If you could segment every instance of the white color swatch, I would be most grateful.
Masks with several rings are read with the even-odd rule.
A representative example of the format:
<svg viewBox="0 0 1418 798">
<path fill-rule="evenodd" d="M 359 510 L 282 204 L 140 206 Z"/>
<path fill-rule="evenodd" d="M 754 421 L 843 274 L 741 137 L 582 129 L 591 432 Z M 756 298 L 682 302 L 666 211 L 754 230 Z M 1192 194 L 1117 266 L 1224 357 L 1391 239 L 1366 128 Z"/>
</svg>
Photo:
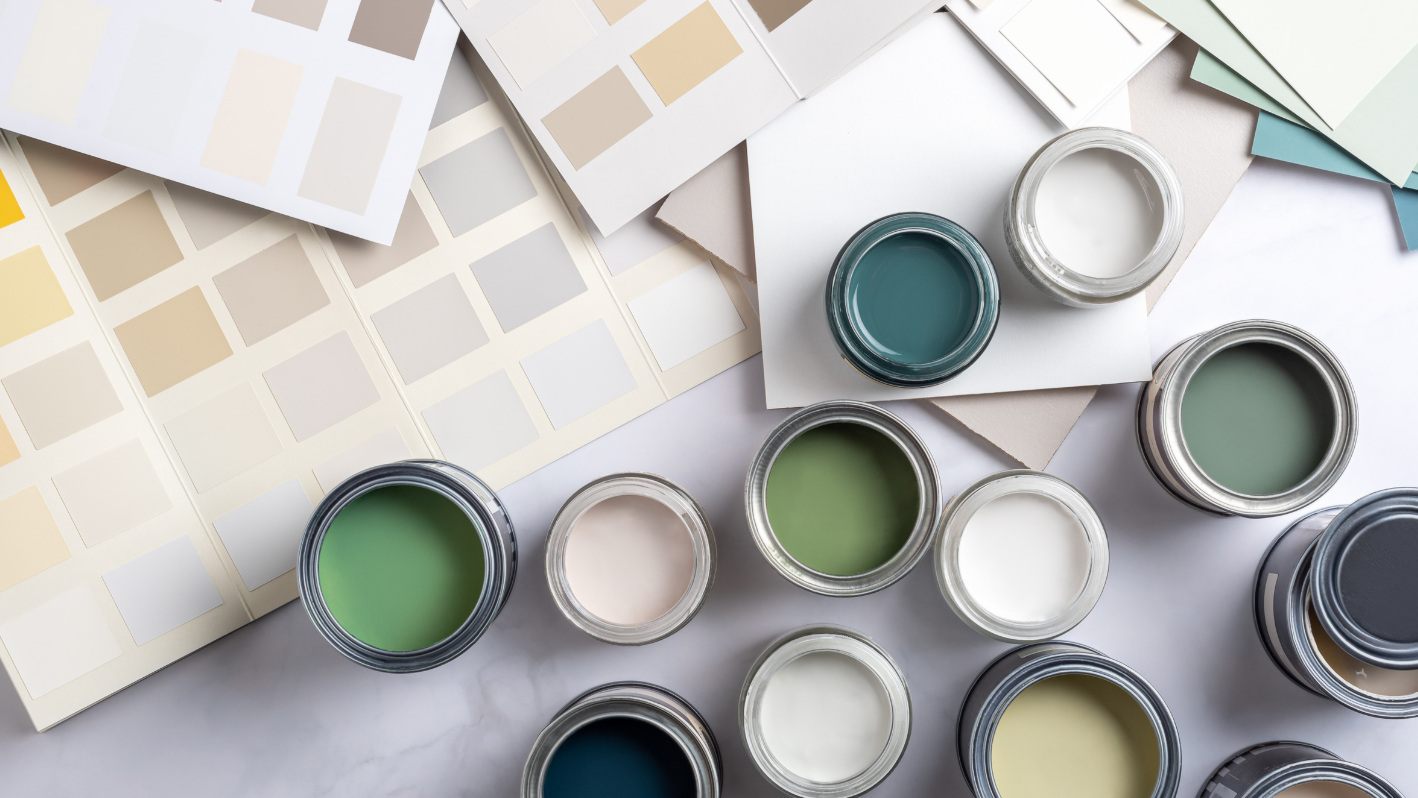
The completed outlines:
<svg viewBox="0 0 1418 798">
<path fill-rule="evenodd" d="M 578 212 L 590 233 L 598 250 L 605 260 L 612 275 L 620 274 L 684 240 L 684 236 L 656 218 L 663 201 L 654 204 L 632 219 L 610 236 L 603 236 L 582 207 Z"/>
<path fill-rule="evenodd" d="M 165 427 L 197 491 L 203 492 L 252 467 L 280 453 L 282 448 L 250 384 L 243 383 L 168 422 Z"/>
<path fill-rule="evenodd" d="M 540 0 L 488 38 L 488 42 L 521 88 L 525 88 L 596 37 L 596 33 L 574 0 Z"/>
<path fill-rule="evenodd" d="M 221 605 L 222 599 L 189 537 L 182 536 L 104 574 L 103 579 L 137 645 L 141 646 Z"/>
<path fill-rule="evenodd" d="M 37 699 L 120 656 L 121 651 L 90 588 L 85 586 L 68 592 L 9 622 L 0 627 L 0 639 L 19 673 L 31 698 Z"/>
<path fill-rule="evenodd" d="M 521 364 L 554 428 L 560 429 L 636 388 L 637 384 L 605 321 L 599 319 L 522 360 Z"/>
<path fill-rule="evenodd" d="M 141 24 L 104 128 L 106 137 L 159 154 L 167 154 L 177 133 L 196 75 L 193 69 L 173 69 L 172 64 L 198 64 L 205 46 L 203 39 L 146 18 Z"/>
<path fill-rule="evenodd" d="M 111 14 L 110 8 L 85 0 L 41 0 L 32 22 L 29 38 L 11 84 L 6 103 L 7 108 L 65 125 L 72 124 L 78 111 Z M 12 14 L 19 15 L 23 12 L 17 8 Z"/>
<path fill-rule="evenodd" d="M 325 491 L 330 492 L 347 478 L 370 467 L 411 458 L 412 453 L 397 428 L 391 427 L 313 468 L 315 477 Z"/>
<path fill-rule="evenodd" d="M 475 472 L 490 465 L 537 440 L 539 436 L 536 427 L 505 370 L 499 371 L 461 390 L 425 409 L 422 414 L 445 459 Z M 489 423 L 489 419 L 496 419 L 496 423 Z"/>
<path fill-rule="evenodd" d="M 1114 35 L 1122 30 L 1119 22 L 1095 0 L 1033 0 L 1021 12 L 1000 28 L 1000 32 L 1013 44 L 1076 106 L 1081 106 L 1108 87 L 1110 78 L 1125 66 L 1129 43 Z"/>
<path fill-rule="evenodd" d="M 299 547 L 313 507 L 298 479 L 292 478 L 214 521 L 214 525 L 248 591 L 252 591 L 296 567 Z"/>
<path fill-rule="evenodd" d="M 1030 285 L 1012 265 L 1003 242 L 1000 213 L 1018 171 L 1041 145 L 1061 133 L 967 35 L 950 15 L 936 14 L 817 96 L 812 103 L 802 103 L 749 141 L 751 186 L 762 315 L 767 406 L 792 408 L 830 399 L 882 400 L 974 394 L 1138 381 L 1150 378 L 1145 299 L 1139 296 L 1101 308 L 1075 309 L 1054 302 Z M 842 244 L 867 222 L 909 208 L 948 217 L 976 235 L 992 258 L 1001 286 L 1001 317 L 994 338 L 978 361 L 956 378 L 933 388 L 896 389 L 870 381 L 843 361 L 828 331 L 822 293 L 827 271 Z M 956 124 L 964 117 L 992 119 L 988 127 Z"/>
<path fill-rule="evenodd" d="M 706 261 L 627 303 L 661 370 L 666 371 L 745 329 L 744 324 L 712 264 Z"/>
<path fill-rule="evenodd" d="M 347 331 L 342 331 L 299 354 L 267 370 L 263 374 L 296 440 L 303 441 L 333 426 L 366 407 L 376 404 L 379 400 L 379 393 L 358 354 Z"/>
<path fill-rule="evenodd" d="M 55 475 L 53 481 L 86 546 L 92 547 L 168 510 L 172 504 L 139 440 L 131 440 L 111 450 Z"/>
</svg>

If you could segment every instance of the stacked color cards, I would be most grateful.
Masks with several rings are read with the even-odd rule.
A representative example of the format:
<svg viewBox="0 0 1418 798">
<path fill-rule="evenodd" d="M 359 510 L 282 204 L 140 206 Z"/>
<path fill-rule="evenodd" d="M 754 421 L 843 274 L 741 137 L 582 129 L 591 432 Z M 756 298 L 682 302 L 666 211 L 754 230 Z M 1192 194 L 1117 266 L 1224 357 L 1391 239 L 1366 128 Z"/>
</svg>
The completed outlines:
<svg viewBox="0 0 1418 798">
<path fill-rule="evenodd" d="M 234 0 L 192 3 L 167 0 L 13 0 L 0 7 L 0 126 L 117 163 L 386 244 L 393 235 L 457 33 L 456 25 L 437 0 Z"/>
<path fill-rule="evenodd" d="M 0 578 L 0 655 L 37 727 L 43 729 L 296 597 L 295 555 L 314 502 L 346 477 L 372 464 L 412 457 L 438 457 L 463 465 L 499 488 L 753 354 L 759 345 L 754 314 L 731 268 L 714 266 L 700 249 L 644 224 L 603 239 L 581 227 L 501 101 L 489 100 L 467 60 L 455 56 L 421 162 L 392 247 L 371 244 L 13 134 L 0 150 L 0 371 Z"/>
</svg>

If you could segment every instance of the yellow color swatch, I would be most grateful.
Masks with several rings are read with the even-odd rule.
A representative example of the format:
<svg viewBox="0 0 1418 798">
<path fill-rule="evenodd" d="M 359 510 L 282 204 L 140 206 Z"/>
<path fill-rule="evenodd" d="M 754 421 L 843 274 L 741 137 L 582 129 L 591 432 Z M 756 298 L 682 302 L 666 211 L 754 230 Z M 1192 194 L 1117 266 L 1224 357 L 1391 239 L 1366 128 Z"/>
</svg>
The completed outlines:
<svg viewBox="0 0 1418 798">
<path fill-rule="evenodd" d="M 643 4 L 647 0 L 593 0 L 606 19 L 609 24 L 613 25 L 633 10 Z"/>
<path fill-rule="evenodd" d="M 146 393 L 150 397 L 189 378 L 232 355 L 232 350 L 200 288 L 194 287 L 115 327 L 114 331 Z"/>
<path fill-rule="evenodd" d="M 20 452 L 11 435 L 1 419 L 0 422 L 0 467 L 16 460 L 20 457 Z"/>
<path fill-rule="evenodd" d="M 0 347 L 8 344 L 72 315 L 72 309 L 40 248 L 35 246 L 0 261 Z"/>
<path fill-rule="evenodd" d="M 6 227 L 23 219 L 24 215 L 20 208 L 14 195 L 3 174 L 0 174 L 0 228 Z"/>
<path fill-rule="evenodd" d="M 70 552 L 38 488 L 31 486 L 16 494 L 0 501 L 0 551 L 5 553 L 0 559 L 0 592 L 10 588 L 69 558 Z"/>
<path fill-rule="evenodd" d="M 744 52 L 710 2 L 705 2 L 672 25 L 634 53 L 632 57 L 661 99 L 668 106 Z"/>
</svg>

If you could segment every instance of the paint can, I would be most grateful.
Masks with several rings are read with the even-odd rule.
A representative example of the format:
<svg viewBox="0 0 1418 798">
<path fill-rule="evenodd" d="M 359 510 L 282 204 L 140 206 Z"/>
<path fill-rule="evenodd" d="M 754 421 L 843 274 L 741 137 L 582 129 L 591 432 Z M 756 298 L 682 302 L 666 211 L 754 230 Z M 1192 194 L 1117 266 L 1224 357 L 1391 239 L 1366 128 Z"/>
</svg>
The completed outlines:
<svg viewBox="0 0 1418 798">
<path fill-rule="evenodd" d="M 1066 779 L 1077 795 L 1094 792 L 1100 780 L 1126 781 L 1123 786 L 1113 784 L 1107 794 L 1136 794 L 1136 798 L 1172 798 L 1178 790 L 1182 762 L 1179 730 L 1163 699 L 1140 675 L 1121 663 L 1079 643 L 1061 642 L 1032 644 L 1007 652 L 984 670 L 969 689 L 960 711 L 957 729 L 958 753 L 966 779 L 977 798 L 1043 798 L 1064 790 L 1059 784 Z M 1133 769 L 1125 772 L 1103 772 L 1097 762 L 1123 763 Z M 1094 751 L 1103 745 L 1127 745 L 1126 750 Z M 1098 723 L 1117 723 L 1118 729 L 1096 729 Z M 1054 762 L 1054 769 L 1037 767 L 1040 761 Z M 1036 751 L 1048 758 L 1030 756 Z"/>
<path fill-rule="evenodd" d="M 1084 619 L 1100 599 L 1107 579 L 1109 550 L 1103 523 L 1095 508 L 1080 491 L 1065 481 L 1043 472 L 1019 469 L 992 474 L 962 491 L 947 503 L 933 554 L 937 579 L 942 595 L 959 618 L 980 633 L 1004 642 L 1029 643 L 1060 637 Z"/>
<path fill-rule="evenodd" d="M 412 460 L 373 467 L 350 477 L 330 492 L 314 511 L 301 544 L 297 567 L 298 588 L 306 609 L 320 634 L 347 658 L 372 669 L 392 673 L 420 672 L 449 662 L 471 647 L 493 623 L 510 595 L 516 575 L 517 549 L 513 525 L 496 493 L 472 473 L 454 464 L 432 460 Z M 446 567 L 435 575 L 412 573 L 430 564 Z M 437 622 L 427 620 L 430 609 L 438 612 Z M 390 567 L 389 556 L 405 557 Z M 395 536 L 411 530 L 411 538 Z M 417 631 L 424 637 L 408 637 Z"/>
<path fill-rule="evenodd" d="M 836 625 L 814 625 L 793 630 L 772 642 L 749 669 L 739 700 L 739 727 L 750 757 L 763 777 L 783 793 L 802 798 L 852 798 L 877 786 L 895 769 L 905 751 L 911 730 L 912 708 L 905 676 L 885 650 L 861 633 Z"/>
<path fill-rule="evenodd" d="M 828 327 L 843 359 L 866 377 L 891 387 L 914 388 L 940 384 L 958 375 L 976 361 L 988 345 L 999 321 L 999 283 L 992 261 L 976 238 L 954 222 L 928 213 L 899 213 L 873 221 L 856 232 L 838 252 L 827 278 L 825 299 Z"/>
<path fill-rule="evenodd" d="M 668 479 L 648 473 L 618 473 L 592 481 L 570 497 L 553 520 L 546 546 L 546 573 L 551 593 L 563 616 L 595 639 L 619 645 L 642 645 L 663 639 L 686 625 L 699 611 L 715 578 L 717 559 L 714 535 L 704 510 L 686 491 Z"/>
<path fill-rule="evenodd" d="M 1185 221 L 1183 191 L 1179 176 L 1158 149 L 1138 135 L 1112 128 L 1094 127 L 1070 131 L 1045 144 L 1026 164 L 1016 180 L 1005 211 L 1004 226 L 1006 245 L 1016 266 L 1030 282 L 1051 299 L 1073 307 L 1095 307 L 1125 299 L 1145 290 L 1164 270 L 1179 248 Z"/>
<path fill-rule="evenodd" d="M 1413 656 L 1413 642 L 1402 628 L 1394 630 L 1385 624 L 1411 623 L 1412 609 L 1403 600 L 1411 597 L 1409 586 L 1411 570 L 1404 558 L 1373 544 L 1384 543 L 1385 533 L 1403 533 L 1401 526 L 1413 522 L 1418 505 L 1418 490 L 1408 488 L 1380 491 L 1346 506 L 1315 511 L 1293 523 L 1273 542 L 1259 564 L 1254 585 L 1254 617 L 1261 642 L 1279 669 L 1302 687 L 1366 715 L 1385 718 L 1418 718 L 1418 663 Z"/>
<path fill-rule="evenodd" d="M 766 437 L 749 469 L 744 493 L 749 531 L 761 553 L 780 575 L 804 589 L 828 596 L 860 596 L 883 589 L 905 576 L 926 553 L 939 522 L 941 507 L 938 471 L 928 449 L 914 431 L 896 416 L 873 405 L 854 401 L 831 401 L 804 408 L 786 419 Z"/>
<path fill-rule="evenodd" d="M 1311 504 L 1335 484 L 1350 461 L 1357 442 L 1358 409 L 1354 389 L 1341 363 L 1320 341 L 1299 328 L 1278 321 L 1252 320 L 1231 323 L 1181 342 L 1158 362 L 1152 379 L 1139 395 L 1137 433 L 1144 460 L 1157 481 L 1178 499 L 1203 511 L 1222 516 L 1267 517 L 1289 513 Z"/>
<path fill-rule="evenodd" d="M 1361 766 L 1345 761 L 1331 752 L 1308 743 L 1289 741 L 1276 741 L 1255 746 L 1228 758 L 1206 782 L 1198 798 L 1366 798 L 1402 798 L 1402 794 L 1384 778 Z"/>
<path fill-rule="evenodd" d="M 640 682 L 620 682 L 601 685 L 577 697 L 556 714 L 534 742 L 523 771 L 521 798 L 564 798 L 584 794 L 607 795 L 622 794 L 628 780 L 641 789 L 636 795 L 658 798 L 718 798 L 722 790 L 722 763 L 717 742 L 709 725 L 687 700 L 662 687 Z"/>
</svg>

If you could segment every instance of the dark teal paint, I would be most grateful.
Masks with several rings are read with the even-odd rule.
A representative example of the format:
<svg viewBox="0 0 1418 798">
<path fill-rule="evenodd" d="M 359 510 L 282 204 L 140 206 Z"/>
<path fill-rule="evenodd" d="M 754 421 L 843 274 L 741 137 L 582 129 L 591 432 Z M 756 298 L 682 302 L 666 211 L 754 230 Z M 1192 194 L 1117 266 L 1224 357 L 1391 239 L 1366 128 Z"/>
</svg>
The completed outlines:
<svg viewBox="0 0 1418 798">
<path fill-rule="evenodd" d="M 669 735 L 647 722 L 627 717 L 614 717 L 592 722 L 576 731 L 562 742 L 552 755 L 543 782 L 544 798 L 695 798 L 697 791 L 695 777 L 685 753 Z"/>
<path fill-rule="evenodd" d="M 905 232 L 887 236 L 864 253 L 848 278 L 848 304 L 853 321 L 865 342 L 884 358 L 907 364 L 925 364 L 940 360 L 961 346 L 968 338 L 979 311 L 981 299 L 974 273 L 964 254 L 941 237 L 918 232 Z"/>
</svg>

